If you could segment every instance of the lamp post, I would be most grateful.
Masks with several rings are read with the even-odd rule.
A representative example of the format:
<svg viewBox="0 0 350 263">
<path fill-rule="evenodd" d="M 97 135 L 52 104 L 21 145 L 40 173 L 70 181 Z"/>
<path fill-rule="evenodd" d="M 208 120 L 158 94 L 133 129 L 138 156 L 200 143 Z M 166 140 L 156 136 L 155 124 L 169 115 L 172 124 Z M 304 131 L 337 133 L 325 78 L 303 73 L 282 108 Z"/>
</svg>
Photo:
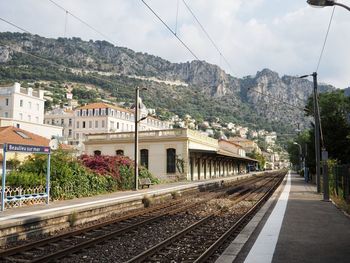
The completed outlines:
<svg viewBox="0 0 350 263">
<path fill-rule="evenodd" d="M 135 179 L 134 186 L 134 190 L 137 191 L 138 189 L 138 165 L 139 153 L 138 148 L 139 144 L 138 137 L 138 126 L 139 122 L 147 118 L 147 116 L 143 117 L 140 120 L 139 117 L 139 111 L 140 107 L 139 98 L 139 94 L 140 88 L 138 87 L 136 87 L 135 92 L 135 100 L 134 123 L 135 127 L 134 148 L 134 181 Z M 142 88 L 142 90 L 147 90 L 146 88 Z"/>
<path fill-rule="evenodd" d="M 338 3 L 334 0 L 307 0 L 307 3 L 312 6 L 317 7 L 321 7 L 332 6 L 337 5 L 335 6 L 340 6 L 350 11 L 350 7 L 345 5 L 341 3 Z"/>
<path fill-rule="evenodd" d="M 295 145 L 298 145 L 299 149 L 299 168 L 301 171 L 302 167 L 302 148 L 300 144 L 296 142 L 292 143 Z"/>
<path fill-rule="evenodd" d="M 320 181 L 320 154 L 321 156 L 320 149 L 320 124 L 319 122 L 320 118 L 318 105 L 318 101 L 317 99 L 318 93 L 317 88 L 318 90 L 317 77 L 317 72 L 314 72 L 313 74 L 301 76 L 300 78 L 303 78 L 311 76 L 313 77 L 313 81 L 314 87 L 313 91 L 314 107 L 314 112 L 315 132 L 315 146 L 316 166 L 316 178 L 317 192 L 319 193 L 321 192 Z"/>
</svg>

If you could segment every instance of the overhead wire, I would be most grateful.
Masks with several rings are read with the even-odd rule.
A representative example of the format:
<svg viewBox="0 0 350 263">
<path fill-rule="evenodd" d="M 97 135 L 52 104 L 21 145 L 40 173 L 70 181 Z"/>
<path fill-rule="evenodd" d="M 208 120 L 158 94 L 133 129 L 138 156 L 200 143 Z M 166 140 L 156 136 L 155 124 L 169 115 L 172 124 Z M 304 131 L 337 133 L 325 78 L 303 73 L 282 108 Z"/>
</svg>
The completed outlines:
<svg viewBox="0 0 350 263">
<path fill-rule="evenodd" d="M 202 24 L 194 13 L 194 12 L 186 2 L 185 0 L 182 0 L 185 6 L 193 17 L 198 24 L 209 40 L 215 49 L 216 49 L 220 56 L 220 60 L 222 58 L 228 66 L 231 72 L 232 72 L 232 68 L 230 64 L 226 58 L 218 47 L 217 45 L 209 34 L 208 32 Z"/>
<path fill-rule="evenodd" d="M 144 0 L 141 0 L 144 5 L 151 11 L 164 26 L 175 36 L 178 40 L 191 54 L 196 60 L 200 60 L 197 55 L 193 52 L 185 42 L 176 34 L 162 18 L 156 13 L 154 9 L 149 6 Z"/>
<path fill-rule="evenodd" d="M 331 15 L 327 29 L 324 41 L 322 47 L 321 51 L 317 64 L 315 72 L 319 72 L 318 71 L 322 58 L 325 48 L 328 37 L 332 22 L 334 15 L 336 5 L 335 7 L 334 5 Z"/>
<path fill-rule="evenodd" d="M 56 6 L 57 7 L 64 11 L 65 13 L 70 15 L 77 20 L 92 30 L 96 33 L 100 35 L 115 45 L 117 45 L 115 41 L 97 29 L 84 20 L 79 17 L 68 10 L 53 0 L 47 0 Z"/>
</svg>

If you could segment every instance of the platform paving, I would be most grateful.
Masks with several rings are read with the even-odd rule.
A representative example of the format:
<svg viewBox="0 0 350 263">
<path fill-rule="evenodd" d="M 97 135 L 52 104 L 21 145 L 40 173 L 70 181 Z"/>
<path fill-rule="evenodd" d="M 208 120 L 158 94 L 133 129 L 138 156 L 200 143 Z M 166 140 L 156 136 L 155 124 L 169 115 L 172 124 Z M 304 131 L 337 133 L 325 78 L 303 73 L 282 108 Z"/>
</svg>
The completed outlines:
<svg viewBox="0 0 350 263">
<path fill-rule="evenodd" d="M 278 225 L 278 219 L 274 210 L 281 209 L 281 203 L 285 202 L 283 195 L 286 196 L 286 191 L 283 191 L 275 206 L 271 207 L 271 211 L 261 223 L 244 247 L 234 262 L 278 263 L 303 262 L 317 263 L 342 262 L 350 262 L 350 218 L 347 216 L 331 202 L 322 201 L 322 195 L 316 193 L 316 186 L 305 183 L 302 177 L 296 174 L 290 174 L 291 186 L 288 193 L 288 199 L 282 223 L 280 227 Z M 278 237 L 277 242 L 272 242 L 277 231 Z M 289 187 L 287 182 L 284 188 Z M 259 240 L 263 242 L 259 244 Z"/>
</svg>

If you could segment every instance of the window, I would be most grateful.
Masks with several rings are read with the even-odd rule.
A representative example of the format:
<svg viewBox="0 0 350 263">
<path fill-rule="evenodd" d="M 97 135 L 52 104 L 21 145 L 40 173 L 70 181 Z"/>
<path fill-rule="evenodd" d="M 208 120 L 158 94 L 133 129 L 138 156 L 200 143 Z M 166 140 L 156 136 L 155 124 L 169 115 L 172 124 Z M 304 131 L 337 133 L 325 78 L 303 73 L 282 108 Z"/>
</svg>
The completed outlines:
<svg viewBox="0 0 350 263">
<path fill-rule="evenodd" d="M 170 148 L 168 149 L 167 150 L 167 173 L 175 173 L 175 166 L 176 150 L 174 148 Z"/>
<path fill-rule="evenodd" d="M 99 109 L 94 109 L 94 116 L 99 116 Z"/>
<path fill-rule="evenodd" d="M 105 121 L 103 119 L 101 123 L 102 128 L 106 127 L 105 126 Z"/>
<path fill-rule="evenodd" d="M 8 106 L 9 104 L 9 99 L 7 97 L 6 99 L 5 102 L 6 100 L 5 105 Z"/>
<path fill-rule="evenodd" d="M 20 100 L 20 107 L 23 107 L 23 100 Z"/>
<path fill-rule="evenodd" d="M 69 129 L 68 132 L 68 137 L 71 137 L 72 135 L 72 129 Z"/>
<path fill-rule="evenodd" d="M 92 128 L 92 121 L 89 121 L 89 128 Z"/>
<path fill-rule="evenodd" d="M 79 127 L 80 125 L 79 120 L 78 122 L 77 120 L 76 127 L 77 128 L 81 128 Z"/>
<path fill-rule="evenodd" d="M 80 111 L 78 111 L 80 110 L 76 111 L 76 116 L 80 116 Z"/>
<path fill-rule="evenodd" d="M 79 137 L 79 133 L 76 133 L 76 138 L 78 141 Z"/>
<path fill-rule="evenodd" d="M 69 119 L 69 125 L 71 128 L 72 124 L 72 119 Z"/>
<path fill-rule="evenodd" d="M 28 104 L 29 109 L 31 109 L 32 106 L 32 102 L 29 101 Z"/>
<path fill-rule="evenodd" d="M 106 115 L 106 109 L 101 109 L 101 114 L 102 116 Z"/>
<path fill-rule="evenodd" d="M 109 111 L 111 112 L 111 116 L 114 116 L 114 110 Z"/>
<path fill-rule="evenodd" d="M 83 110 L 82 112 L 82 116 L 86 116 L 86 110 Z"/>
<path fill-rule="evenodd" d="M 55 124 L 55 120 L 53 119 L 51 119 L 51 124 L 54 125 Z"/>
<path fill-rule="evenodd" d="M 61 119 L 61 125 L 64 125 L 64 119 Z"/>
<path fill-rule="evenodd" d="M 25 133 L 21 131 L 15 131 L 18 135 L 25 139 L 30 139 L 32 138 Z"/>
<path fill-rule="evenodd" d="M 116 155 L 120 155 L 123 156 L 124 155 L 124 151 L 120 149 L 116 151 Z"/>
<path fill-rule="evenodd" d="M 94 110 L 90 109 L 88 111 L 88 116 L 93 116 L 93 111 Z"/>
<path fill-rule="evenodd" d="M 20 128 L 20 124 L 17 123 L 16 126 L 18 128 Z"/>
<path fill-rule="evenodd" d="M 36 110 L 39 111 L 39 103 L 37 103 L 36 106 Z"/>
<path fill-rule="evenodd" d="M 94 156 L 100 156 L 101 155 L 101 151 L 99 150 L 95 150 L 94 152 Z"/>
<path fill-rule="evenodd" d="M 141 149 L 140 152 L 140 157 L 141 165 L 147 168 L 148 169 L 149 162 L 148 157 L 148 150 L 146 149 Z"/>
<path fill-rule="evenodd" d="M 117 129 L 119 129 L 119 122 L 117 122 Z"/>
<path fill-rule="evenodd" d="M 82 123 L 82 128 L 86 128 L 86 122 L 84 120 Z"/>
<path fill-rule="evenodd" d="M 98 121 L 96 119 L 95 124 L 95 128 L 98 128 Z"/>
<path fill-rule="evenodd" d="M 8 112 L 4 112 L 4 117 L 7 118 L 8 118 L 9 115 Z"/>
<path fill-rule="evenodd" d="M 110 129 L 114 129 L 114 121 L 110 121 Z"/>
</svg>

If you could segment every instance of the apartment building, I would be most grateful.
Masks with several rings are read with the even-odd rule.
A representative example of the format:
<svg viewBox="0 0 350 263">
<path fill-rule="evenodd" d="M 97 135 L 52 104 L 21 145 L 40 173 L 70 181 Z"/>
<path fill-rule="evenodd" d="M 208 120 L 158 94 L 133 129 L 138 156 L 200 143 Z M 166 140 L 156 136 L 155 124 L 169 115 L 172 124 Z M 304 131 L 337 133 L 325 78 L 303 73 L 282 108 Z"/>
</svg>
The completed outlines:
<svg viewBox="0 0 350 263">
<path fill-rule="evenodd" d="M 55 126 L 44 124 L 44 90 L 39 90 L 37 91 L 32 88 L 24 88 L 18 83 L 14 83 L 14 86 L 8 86 L 0 87 L 0 126 L 14 126 L 50 139 L 53 136 L 62 136 L 62 128 Z"/>
<path fill-rule="evenodd" d="M 67 140 L 69 144 L 78 144 L 85 140 L 85 135 L 89 134 L 102 133 L 121 132 L 134 131 L 134 110 L 130 109 L 126 109 L 118 106 L 100 102 L 96 103 L 93 103 L 79 107 L 72 111 L 66 111 L 61 109 L 57 109 L 47 113 L 45 116 L 45 123 L 63 127 L 64 140 Z M 140 131 L 166 129 L 172 128 L 170 124 L 150 116 L 147 116 L 148 114 L 147 108 L 141 102 L 140 113 L 140 117 L 147 117 L 142 121 L 140 122 L 139 127 Z"/>
</svg>

